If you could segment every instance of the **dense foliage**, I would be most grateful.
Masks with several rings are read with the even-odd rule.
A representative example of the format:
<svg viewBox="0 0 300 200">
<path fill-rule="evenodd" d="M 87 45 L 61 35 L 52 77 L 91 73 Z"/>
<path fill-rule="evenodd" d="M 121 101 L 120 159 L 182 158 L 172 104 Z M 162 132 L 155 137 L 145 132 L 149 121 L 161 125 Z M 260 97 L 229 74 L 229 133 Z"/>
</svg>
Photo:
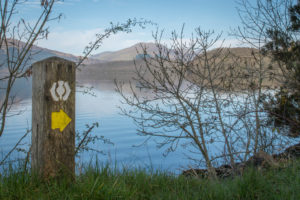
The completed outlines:
<svg viewBox="0 0 300 200">
<path fill-rule="evenodd" d="M 300 71 L 300 43 L 299 39 L 300 23 L 300 2 L 297 3 L 289 8 L 289 16 L 290 24 L 285 30 L 275 26 L 267 30 L 267 34 L 270 40 L 264 47 L 264 53 L 271 53 L 274 62 L 279 65 L 283 74 L 283 81 L 280 90 L 276 93 L 275 98 L 268 102 L 268 109 L 271 123 L 276 127 L 281 129 L 284 128 L 288 128 L 288 135 L 292 137 L 299 137 L 300 135 Z M 277 20 L 281 20 L 279 16 Z"/>
</svg>

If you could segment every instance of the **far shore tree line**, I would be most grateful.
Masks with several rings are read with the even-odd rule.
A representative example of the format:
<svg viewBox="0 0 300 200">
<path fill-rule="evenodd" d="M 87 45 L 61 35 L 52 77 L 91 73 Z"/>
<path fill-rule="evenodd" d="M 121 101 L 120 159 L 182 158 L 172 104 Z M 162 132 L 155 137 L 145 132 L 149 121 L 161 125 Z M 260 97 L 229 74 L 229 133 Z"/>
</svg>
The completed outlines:
<svg viewBox="0 0 300 200">
<path fill-rule="evenodd" d="M 150 95 L 144 96 L 137 94 L 135 84 L 131 85 L 130 95 L 123 90 L 123 85 L 116 80 L 116 90 L 122 97 L 124 103 L 130 105 L 130 109 L 121 109 L 123 114 L 133 119 L 138 127 L 138 133 L 146 138 L 157 137 L 161 138 L 159 147 L 168 146 L 166 153 L 176 150 L 177 146 L 181 145 L 187 148 L 191 160 L 195 161 L 195 165 L 206 166 L 211 176 L 215 176 L 215 167 L 224 163 L 233 166 L 238 162 L 244 162 L 253 155 L 261 151 L 271 154 L 279 152 L 294 142 L 300 135 L 300 88 L 300 45 L 299 41 L 300 19 L 300 2 L 293 0 L 238 0 L 237 10 L 242 24 L 231 32 L 240 42 L 249 48 L 248 57 L 242 56 L 236 51 L 216 45 L 220 40 L 222 35 L 196 27 L 194 35 L 188 42 L 184 36 L 184 27 L 179 31 L 172 32 L 171 45 L 162 44 L 163 33 L 159 31 L 153 34 L 157 50 L 151 57 L 146 46 L 142 46 L 143 52 L 138 52 L 139 56 L 143 61 L 141 65 L 136 64 L 135 69 L 136 75 L 134 79 L 140 87 L 148 90 Z M 49 31 L 47 25 L 49 21 L 59 19 L 61 15 L 52 16 L 54 6 L 59 0 L 41 0 L 41 14 L 33 25 L 14 14 L 24 2 L 17 0 L 0 0 L 1 23 L 0 40 L 0 49 L 6 53 L 6 58 L 0 62 L 0 137 L 5 130 L 5 120 L 9 115 L 12 105 L 16 103 L 16 99 L 11 93 L 11 89 L 17 79 L 30 76 L 30 72 L 25 67 L 32 57 L 31 49 L 38 40 L 47 38 Z M 95 36 L 95 40 L 87 46 L 77 66 L 80 66 L 92 51 L 100 47 L 104 39 L 119 32 L 131 32 L 133 27 L 138 26 L 142 27 L 153 23 L 149 21 L 132 19 L 124 23 L 113 24 L 102 33 Z M 89 135 L 92 129 L 99 124 L 93 124 L 88 130 L 77 137 L 79 146 L 75 151 L 88 150 L 88 143 L 99 138 Z M 26 134 L 30 133 L 29 129 Z"/>
</svg>

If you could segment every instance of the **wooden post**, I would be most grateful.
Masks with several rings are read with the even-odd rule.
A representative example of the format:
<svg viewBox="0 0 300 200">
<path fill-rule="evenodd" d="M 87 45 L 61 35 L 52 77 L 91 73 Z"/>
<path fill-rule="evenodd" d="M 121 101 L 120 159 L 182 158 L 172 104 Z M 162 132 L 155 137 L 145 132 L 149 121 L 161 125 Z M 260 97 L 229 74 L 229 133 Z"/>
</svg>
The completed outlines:
<svg viewBox="0 0 300 200">
<path fill-rule="evenodd" d="M 32 136 L 31 159 L 31 167 L 33 172 L 38 174 L 44 179 L 66 177 L 73 178 L 75 173 L 75 89 L 75 63 L 58 57 L 51 57 L 33 64 L 32 71 L 32 94 Z"/>
</svg>

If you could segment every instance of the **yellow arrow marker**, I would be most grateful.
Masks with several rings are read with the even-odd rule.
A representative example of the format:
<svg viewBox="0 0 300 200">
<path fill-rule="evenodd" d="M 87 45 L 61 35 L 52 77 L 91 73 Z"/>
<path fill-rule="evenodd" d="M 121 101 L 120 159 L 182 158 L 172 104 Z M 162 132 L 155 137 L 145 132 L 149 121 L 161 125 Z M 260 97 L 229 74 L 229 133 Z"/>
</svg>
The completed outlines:
<svg viewBox="0 0 300 200">
<path fill-rule="evenodd" d="M 51 115 L 51 128 L 53 129 L 55 129 L 59 128 L 61 133 L 69 123 L 70 123 L 71 119 L 61 108 L 59 112 L 52 112 Z"/>
</svg>

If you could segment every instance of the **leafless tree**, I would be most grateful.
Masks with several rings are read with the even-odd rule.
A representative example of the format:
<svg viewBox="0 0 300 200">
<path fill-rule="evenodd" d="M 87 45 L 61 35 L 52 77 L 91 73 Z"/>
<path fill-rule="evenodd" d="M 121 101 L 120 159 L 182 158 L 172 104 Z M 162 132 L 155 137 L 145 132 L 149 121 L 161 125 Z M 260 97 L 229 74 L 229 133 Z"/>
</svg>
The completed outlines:
<svg viewBox="0 0 300 200">
<path fill-rule="evenodd" d="M 206 32 L 197 27 L 194 36 L 188 41 L 183 37 L 183 30 L 179 33 L 173 31 L 170 46 L 163 45 L 161 41 L 162 35 L 157 32 L 154 36 L 157 50 L 151 58 L 146 46 L 143 47 L 143 61 L 141 65 L 136 65 L 136 76 L 130 84 L 130 92 L 124 89 L 124 84 L 116 81 L 117 91 L 122 97 L 123 103 L 130 106 L 129 108 L 120 108 L 123 114 L 133 119 L 137 125 L 139 134 L 148 138 L 155 137 L 160 138 L 159 147 L 167 145 L 169 151 L 174 151 L 179 144 L 185 147 L 191 152 L 196 154 L 196 158 L 190 155 L 190 159 L 198 161 L 203 158 L 210 175 L 215 176 L 215 166 L 221 161 L 235 167 L 237 162 L 244 162 L 251 156 L 261 150 L 265 151 L 274 152 L 281 139 L 275 135 L 271 128 L 266 123 L 266 113 L 263 106 L 263 98 L 274 85 L 272 71 L 268 67 L 270 60 L 261 54 L 257 48 L 248 49 L 248 56 L 238 55 L 229 48 L 216 47 L 216 42 L 220 40 L 221 36 L 211 31 Z"/>
<path fill-rule="evenodd" d="M 14 0 L 11 1 L 7 0 L 1 0 L 0 3 L 1 25 L 0 36 L 0 49 L 5 56 L 1 58 L 0 68 L 1 72 L 0 79 L 0 115 L 1 113 L 0 120 L 1 123 L 0 128 L 0 136 L 2 135 L 5 127 L 6 118 L 12 106 L 16 101 L 16 97 L 10 93 L 16 80 L 20 78 L 30 76 L 30 71 L 26 71 L 26 67 L 30 61 L 31 57 L 31 49 L 37 40 L 48 37 L 48 29 L 46 26 L 47 22 L 61 16 L 51 18 L 51 15 L 54 5 L 57 1 L 53 0 L 41 1 L 41 6 L 39 15 L 36 21 L 33 23 L 26 22 L 22 17 L 17 18 L 16 14 L 20 7 L 27 3 L 26 1 Z"/>
<path fill-rule="evenodd" d="M 196 153 L 197 158 L 203 157 L 206 166 L 210 174 L 214 176 L 215 172 L 214 167 L 214 161 L 221 157 L 226 159 L 234 167 L 236 154 L 241 153 L 235 150 L 232 132 L 236 123 L 228 119 L 229 115 L 228 109 L 229 99 L 227 93 L 231 87 L 231 83 L 230 78 L 233 72 L 235 63 L 229 50 L 221 47 L 213 50 L 212 49 L 221 36 L 211 31 L 204 31 L 197 27 L 194 37 L 187 42 L 183 36 L 183 29 L 180 34 L 173 31 L 171 40 L 173 44 L 168 48 L 161 43 L 161 34 L 156 33 L 154 36 L 156 42 L 157 52 L 153 52 L 155 56 L 152 57 L 148 56 L 147 48 L 143 46 L 144 54 L 143 62 L 140 66 L 136 65 L 136 76 L 130 84 L 130 93 L 128 94 L 124 89 L 122 83 L 116 82 L 117 91 L 123 98 L 123 103 L 130 105 L 130 109 L 121 108 L 123 114 L 133 119 L 138 126 L 138 133 L 144 136 L 151 137 L 158 137 L 164 139 L 160 142 L 160 146 L 169 145 L 168 151 L 173 151 L 180 144 L 188 148 L 190 151 Z M 136 87 L 138 87 L 145 91 L 144 95 L 140 95 Z"/>
<path fill-rule="evenodd" d="M 288 138 L 282 137 L 275 133 L 272 127 L 268 123 L 268 115 L 264 105 L 265 99 L 267 96 L 271 96 L 274 92 L 274 88 L 279 84 L 273 79 L 274 70 L 269 68 L 271 60 L 260 52 L 260 48 L 250 48 L 248 49 L 243 49 L 243 51 L 247 50 L 249 52 L 244 52 L 244 56 L 237 55 L 233 55 L 236 63 L 236 68 L 232 77 L 231 82 L 234 86 L 231 91 L 228 99 L 231 103 L 230 105 L 232 109 L 232 115 L 239 119 L 235 127 L 234 136 L 238 138 L 238 145 L 240 149 L 244 149 L 245 153 L 238 159 L 242 162 L 244 162 L 252 155 L 262 151 L 272 154 L 277 152 L 286 145 L 286 142 L 290 142 Z"/>
</svg>

